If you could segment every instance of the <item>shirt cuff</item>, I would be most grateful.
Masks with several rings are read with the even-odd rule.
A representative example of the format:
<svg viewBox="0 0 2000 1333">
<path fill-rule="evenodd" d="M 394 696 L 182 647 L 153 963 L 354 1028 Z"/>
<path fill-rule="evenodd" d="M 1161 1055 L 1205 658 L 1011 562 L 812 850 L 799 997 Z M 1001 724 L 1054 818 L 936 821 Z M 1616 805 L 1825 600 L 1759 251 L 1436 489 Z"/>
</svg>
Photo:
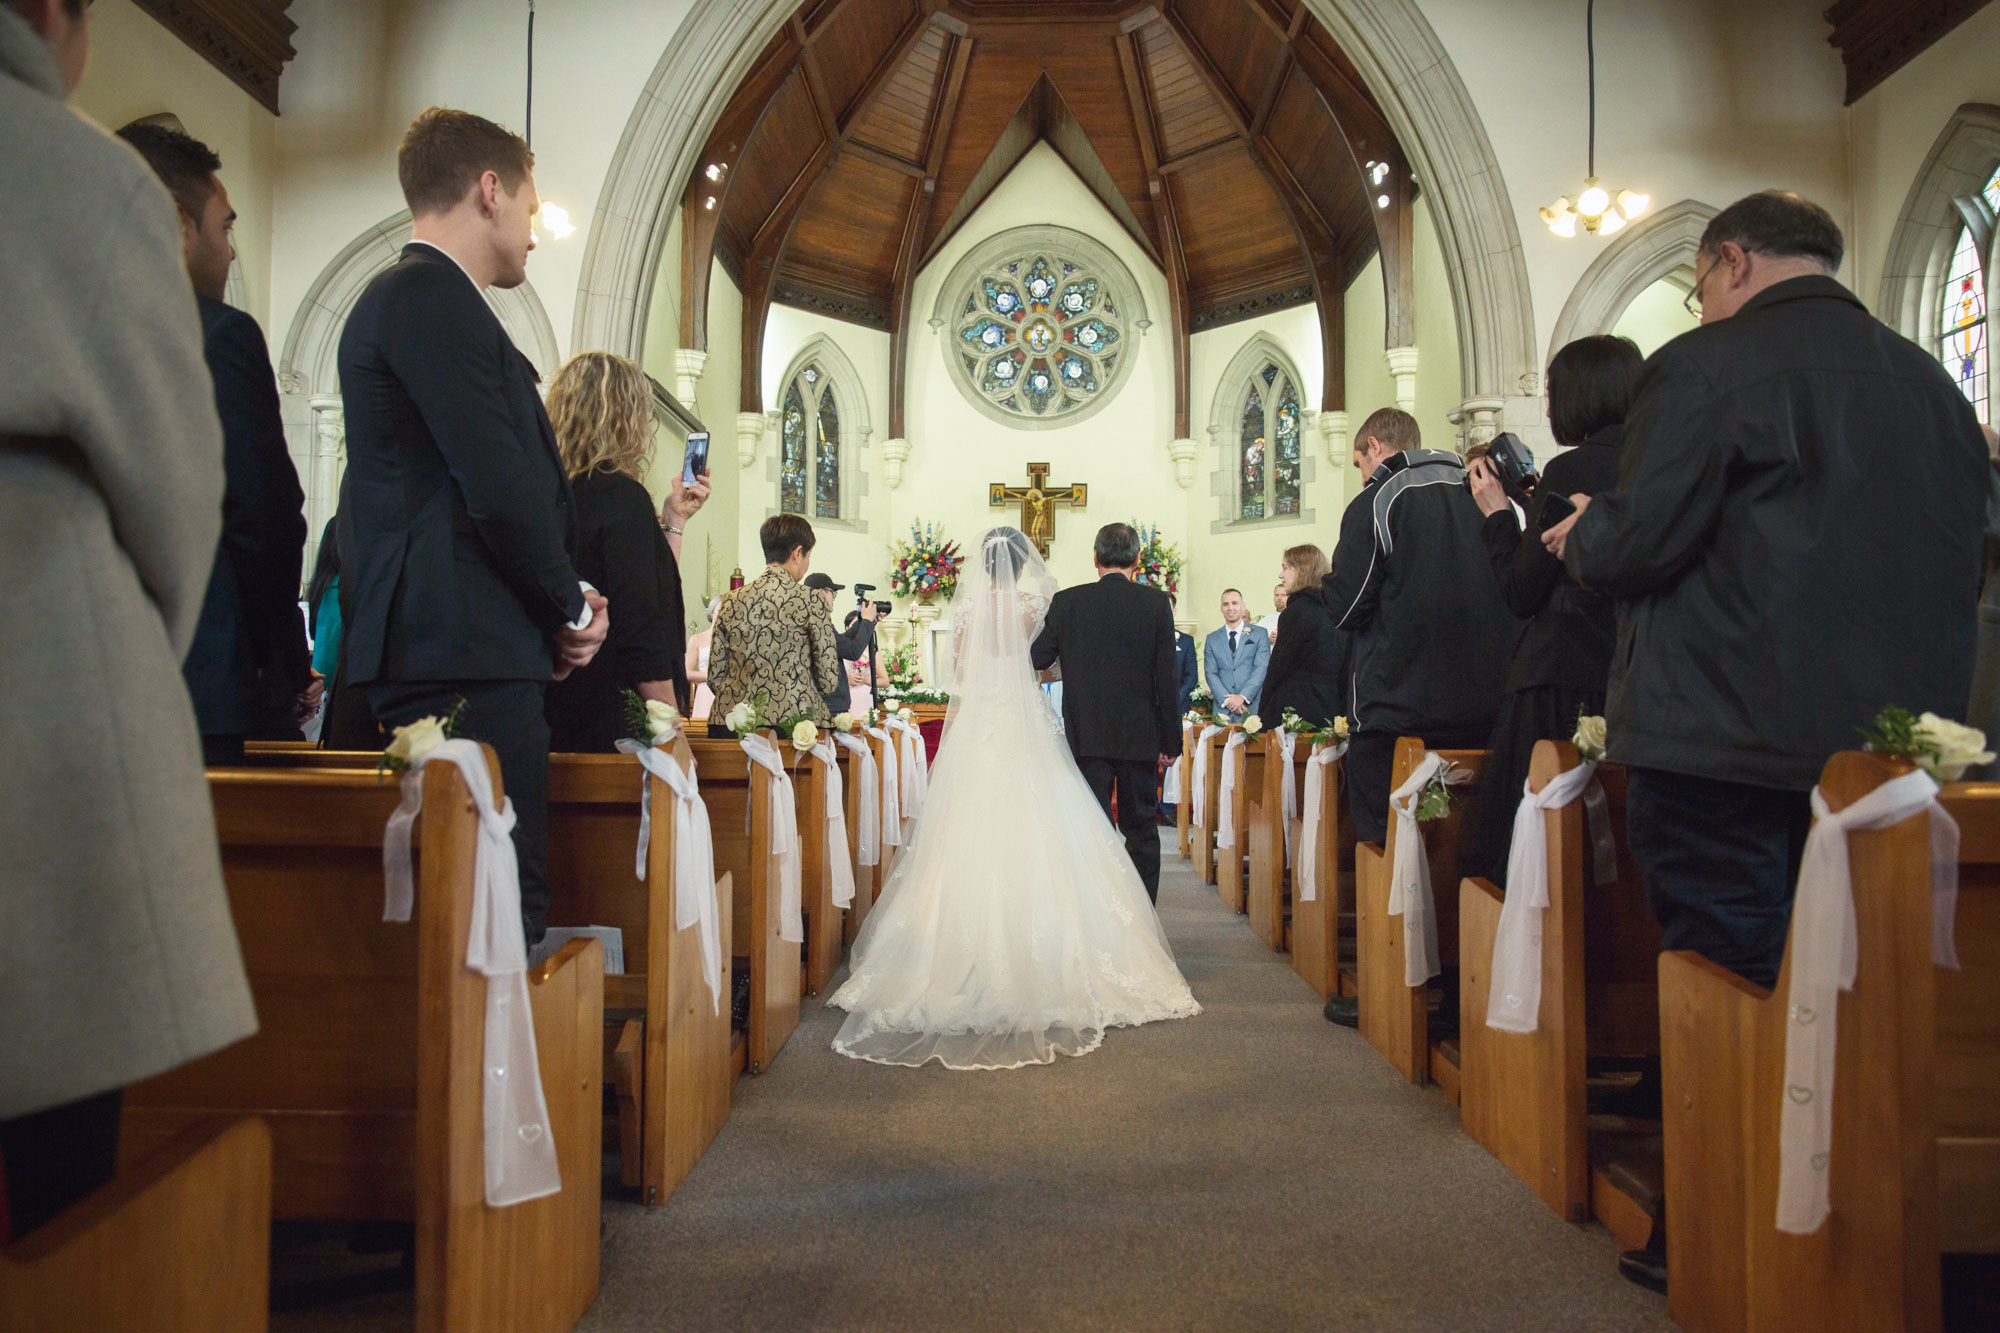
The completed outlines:
<svg viewBox="0 0 2000 1333">
<path fill-rule="evenodd" d="M 580 580 L 579 587 L 586 595 L 583 610 L 577 618 L 569 622 L 567 628 L 573 631 L 581 631 L 588 628 L 594 619 L 594 612 L 588 600 L 588 595 L 597 591 L 589 582 Z"/>
</svg>

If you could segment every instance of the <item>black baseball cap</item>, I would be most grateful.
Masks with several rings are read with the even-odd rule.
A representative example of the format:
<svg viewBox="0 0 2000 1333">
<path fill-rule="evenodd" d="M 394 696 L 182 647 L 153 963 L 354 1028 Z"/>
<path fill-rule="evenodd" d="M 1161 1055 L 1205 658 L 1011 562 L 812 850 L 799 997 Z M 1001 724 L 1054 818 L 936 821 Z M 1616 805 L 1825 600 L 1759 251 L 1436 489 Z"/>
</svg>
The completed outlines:
<svg viewBox="0 0 2000 1333">
<path fill-rule="evenodd" d="M 805 587 L 817 590 L 826 590 L 838 593 L 844 590 L 846 585 L 833 582 L 830 577 L 822 573 L 815 572 L 807 575 L 803 582 Z"/>
</svg>

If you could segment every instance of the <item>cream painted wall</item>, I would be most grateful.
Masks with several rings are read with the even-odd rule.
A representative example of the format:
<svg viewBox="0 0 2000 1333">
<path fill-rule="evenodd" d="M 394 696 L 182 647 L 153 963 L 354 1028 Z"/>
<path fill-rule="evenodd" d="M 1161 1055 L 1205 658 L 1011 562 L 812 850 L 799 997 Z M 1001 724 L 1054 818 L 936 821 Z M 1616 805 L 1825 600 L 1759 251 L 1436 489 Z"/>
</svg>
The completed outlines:
<svg viewBox="0 0 2000 1333">
<path fill-rule="evenodd" d="M 140 116 L 172 111 L 190 134 L 209 145 L 224 161 L 219 175 L 238 214 L 235 236 L 249 312 L 269 331 L 271 327 L 272 243 L 276 170 L 276 118 L 219 71 L 129 0 L 101 0 L 91 7 L 92 49 L 86 76 L 70 101 L 74 107 L 111 131 Z"/>
<path fill-rule="evenodd" d="M 1413 270 L 1416 344 L 1420 350 L 1415 412 L 1428 447 L 1454 449 L 1456 430 L 1446 415 L 1456 410 L 1464 399 L 1455 317 L 1446 266 L 1431 213 L 1421 198 L 1414 207 Z M 1367 409 L 1358 415 L 1351 414 L 1351 424 L 1358 426 Z M 1358 491 L 1359 476 L 1350 468 L 1349 473 Z M 1354 357 L 1350 342 L 1350 364 Z"/>
<path fill-rule="evenodd" d="M 1643 355 L 1650 356 L 1668 341 L 1698 326 L 1699 320 L 1688 313 L 1685 304 L 1687 289 L 1663 279 L 1653 283 L 1637 295 L 1614 326 L 1612 333 L 1633 339 Z"/>
</svg>

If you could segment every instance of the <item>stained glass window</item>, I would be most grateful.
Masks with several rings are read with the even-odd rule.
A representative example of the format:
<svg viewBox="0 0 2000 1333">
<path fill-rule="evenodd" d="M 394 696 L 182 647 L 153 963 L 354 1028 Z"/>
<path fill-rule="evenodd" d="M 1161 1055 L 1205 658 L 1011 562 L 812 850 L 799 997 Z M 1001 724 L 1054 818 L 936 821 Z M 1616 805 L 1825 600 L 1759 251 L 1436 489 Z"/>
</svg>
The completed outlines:
<svg viewBox="0 0 2000 1333">
<path fill-rule="evenodd" d="M 799 372 L 787 389 L 782 406 L 780 469 L 781 473 L 780 510 L 818 518 L 839 519 L 841 494 L 840 416 L 834 384 L 818 363 L 811 363 Z"/>
<path fill-rule="evenodd" d="M 1244 387 L 1237 444 L 1239 451 L 1237 520 L 1244 521 L 1302 513 L 1302 404 L 1291 375 L 1275 363 L 1265 360 Z"/>
<path fill-rule="evenodd" d="M 1941 298 L 1940 323 L 1940 357 L 1975 410 L 1982 424 L 1989 419 L 1988 386 L 1989 356 L 1984 264 L 1972 229 L 1962 227 L 1949 265 Z M 2000 212 L 2000 169 L 1996 171 L 1980 193 L 1988 207 Z"/>
<path fill-rule="evenodd" d="M 1126 329 L 1111 296 L 1108 276 L 1077 257 L 1039 249 L 1012 254 L 984 268 L 972 278 L 953 328 L 957 355 L 948 357 L 980 399 L 1012 416 L 1035 421 L 1063 416 L 1099 399 L 1114 382 L 1123 358 Z"/>
</svg>

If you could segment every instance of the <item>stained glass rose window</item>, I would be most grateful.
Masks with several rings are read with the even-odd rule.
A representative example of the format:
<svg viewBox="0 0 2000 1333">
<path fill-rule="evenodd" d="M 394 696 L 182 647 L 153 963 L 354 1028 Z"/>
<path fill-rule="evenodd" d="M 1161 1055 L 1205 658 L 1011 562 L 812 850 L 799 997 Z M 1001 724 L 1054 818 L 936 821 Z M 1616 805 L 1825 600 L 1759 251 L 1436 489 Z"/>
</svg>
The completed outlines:
<svg viewBox="0 0 2000 1333">
<path fill-rule="evenodd" d="M 1034 425 L 1087 410 L 1110 395 L 1133 342 L 1121 285 L 1128 276 L 1059 245 L 1040 244 L 1001 254 L 960 282 L 955 319 L 946 331 L 948 354 L 971 398 L 1001 418 Z"/>
</svg>

